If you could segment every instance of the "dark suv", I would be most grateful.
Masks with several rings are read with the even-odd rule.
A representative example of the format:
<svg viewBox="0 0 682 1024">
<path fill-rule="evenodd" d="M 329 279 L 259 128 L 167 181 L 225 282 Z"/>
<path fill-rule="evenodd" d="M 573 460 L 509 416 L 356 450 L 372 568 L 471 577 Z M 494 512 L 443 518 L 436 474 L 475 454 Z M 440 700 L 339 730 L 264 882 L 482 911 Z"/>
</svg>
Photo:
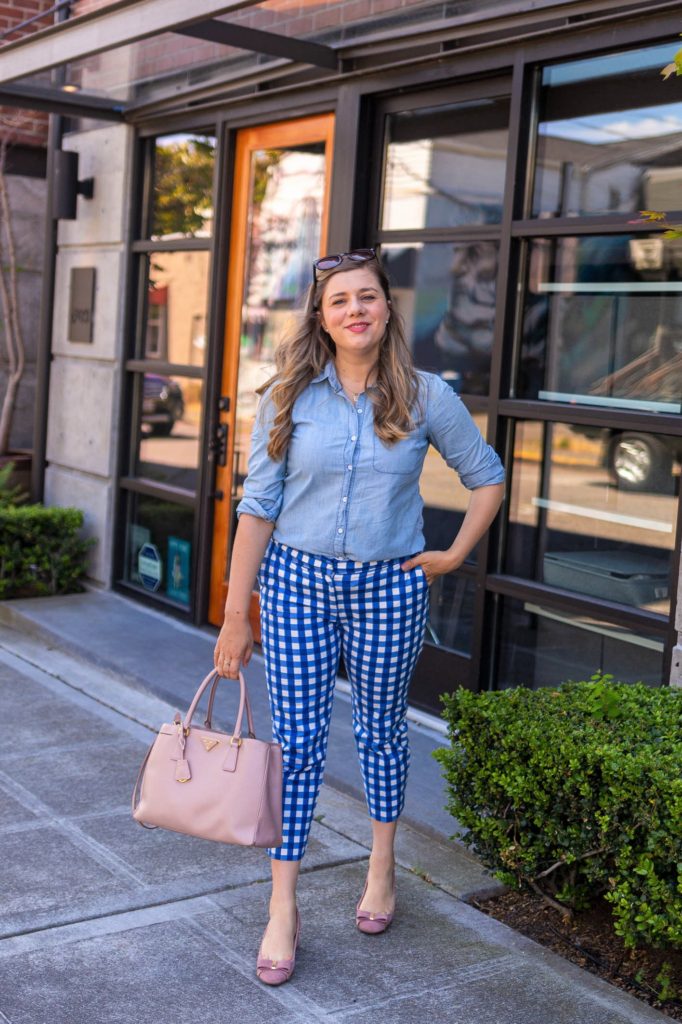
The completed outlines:
<svg viewBox="0 0 682 1024">
<path fill-rule="evenodd" d="M 143 405 L 142 410 L 142 422 L 150 427 L 150 433 L 160 436 L 168 436 L 172 432 L 175 422 L 183 417 L 185 408 L 182 390 L 176 382 L 167 377 L 152 373 L 145 373 L 144 378 Z"/>
</svg>

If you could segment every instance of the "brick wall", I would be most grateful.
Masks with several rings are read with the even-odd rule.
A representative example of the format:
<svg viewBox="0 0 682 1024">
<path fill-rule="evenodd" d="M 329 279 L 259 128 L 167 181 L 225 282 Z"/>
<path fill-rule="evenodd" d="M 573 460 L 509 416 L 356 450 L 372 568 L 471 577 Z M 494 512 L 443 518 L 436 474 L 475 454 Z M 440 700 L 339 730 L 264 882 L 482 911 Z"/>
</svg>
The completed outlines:
<svg viewBox="0 0 682 1024">
<path fill-rule="evenodd" d="M 12 143 L 17 144 L 44 147 L 47 141 L 48 115 L 40 112 L 23 110 L 0 106 L 0 132 L 9 136 Z M 48 9 L 52 4 L 52 0 L 0 0 L 0 31 L 3 35 L 2 43 L 14 41 L 53 23 L 53 15 L 48 15 L 17 31 L 4 35 L 16 25 Z"/>
</svg>

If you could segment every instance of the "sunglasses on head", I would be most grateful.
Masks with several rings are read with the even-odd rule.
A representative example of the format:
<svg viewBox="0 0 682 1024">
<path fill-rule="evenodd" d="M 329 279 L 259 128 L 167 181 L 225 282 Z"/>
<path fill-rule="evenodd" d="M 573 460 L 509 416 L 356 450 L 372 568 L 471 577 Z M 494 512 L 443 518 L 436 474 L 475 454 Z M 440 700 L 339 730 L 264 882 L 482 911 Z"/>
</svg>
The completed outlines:
<svg viewBox="0 0 682 1024">
<path fill-rule="evenodd" d="M 376 252 L 374 248 L 360 248 L 345 253 L 333 254 L 329 254 L 319 258 L 313 262 L 313 268 L 314 282 L 317 283 L 317 270 L 322 272 L 331 270 L 339 266 L 346 258 L 354 262 L 363 263 L 376 258 Z"/>
</svg>

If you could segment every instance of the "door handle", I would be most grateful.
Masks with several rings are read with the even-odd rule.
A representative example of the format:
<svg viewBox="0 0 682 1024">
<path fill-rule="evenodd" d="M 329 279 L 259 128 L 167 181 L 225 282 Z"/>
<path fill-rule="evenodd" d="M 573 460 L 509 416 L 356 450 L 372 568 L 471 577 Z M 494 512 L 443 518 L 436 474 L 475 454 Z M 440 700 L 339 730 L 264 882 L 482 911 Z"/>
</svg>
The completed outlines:
<svg viewBox="0 0 682 1024">
<path fill-rule="evenodd" d="M 227 459 L 228 427 L 227 423 L 219 423 L 216 427 L 213 436 L 210 440 L 208 445 L 210 454 L 217 464 L 225 467 Z"/>
</svg>

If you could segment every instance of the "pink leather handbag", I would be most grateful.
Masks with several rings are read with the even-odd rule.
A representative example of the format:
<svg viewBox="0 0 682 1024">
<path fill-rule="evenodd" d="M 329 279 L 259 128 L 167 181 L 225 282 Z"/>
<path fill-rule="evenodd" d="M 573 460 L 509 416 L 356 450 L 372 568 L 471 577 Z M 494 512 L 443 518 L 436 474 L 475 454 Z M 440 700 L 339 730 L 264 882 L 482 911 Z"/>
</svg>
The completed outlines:
<svg viewBox="0 0 682 1024">
<path fill-rule="evenodd" d="M 223 843 L 261 847 L 278 846 L 282 841 L 282 752 L 280 744 L 256 739 L 244 674 L 239 674 L 240 700 L 235 726 L 231 735 L 212 728 L 213 705 L 220 677 L 214 669 L 202 680 L 183 721 L 177 712 L 173 723 L 162 725 L 141 766 L 132 796 L 132 817 L 145 827 L 158 827 Z M 204 728 L 193 725 L 192 720 L 201 696 L 212 682 Z M 242 721 L 246 709 L 248 734 L 242 737 Z"/>
</svg>

